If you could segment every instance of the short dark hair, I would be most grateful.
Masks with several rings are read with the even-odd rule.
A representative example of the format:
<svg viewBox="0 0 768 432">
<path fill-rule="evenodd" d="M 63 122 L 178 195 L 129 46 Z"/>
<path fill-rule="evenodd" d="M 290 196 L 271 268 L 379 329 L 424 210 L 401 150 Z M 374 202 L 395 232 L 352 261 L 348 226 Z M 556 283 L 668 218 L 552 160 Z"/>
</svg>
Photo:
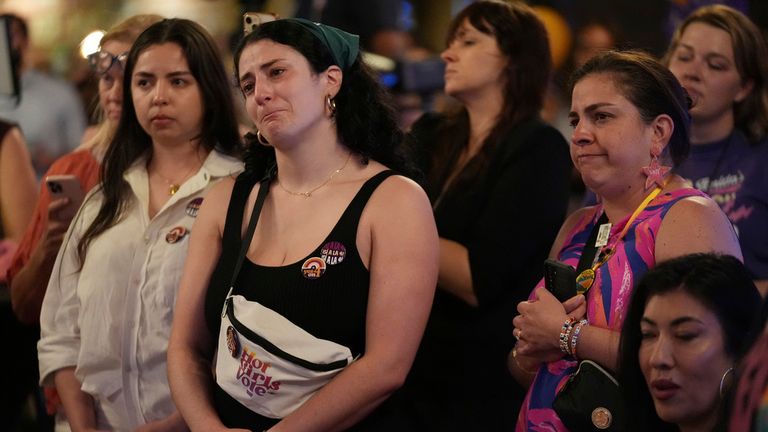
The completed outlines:
<svg viewBox="0 0 768 432">
<path fill-rule="evenodd" d="M 670 115 L 674 124 L 674 130 L 667 147 L 672 162 L 676 167 L 686 159 L 690 148 L 690 117 L 689 110 L 691 101 L 687 93 L 673 74 L 664 66 L 648 54 L 637 51 L 608 51 L 594 57 L 573 73 L 571 80 L 570 90 L 585 77 L 595 74 L 605 74 L 611 76 L 620 92 L 638 109 L 643 120 L 649 123 L 662 114 Z"/>
<path fill-rule="evenodd" d="M 647 272 L 636 287 L 622 328 L 619 361 L 619 379 L 628 417 L 626 427 L 631 430 L 646 431 L 678 430 L 660 419 L 656 413 L 653 402 L 640 368 L 638 356 L 641 340 L 640 322 L 648 302 L 652 297 L 680 290 L 696 299 L 714 313 L 723 331 L 725 352 L 736 360 L 740 359 L 747 351 L 761 329 L 762 299 L 751 278 L 749 272 L 739 260 L 731 256 L 701 253 L 683 256 L 662 263 Z"/>
<path fill-rule="evenodd" d="M 203 116 L 199 143 L 209 150 L 215 149 L 225 154 L 240 155 L 241 144 L 232 96 L 232 90 L 218 50 L 210 34 L 200 24 L 184 19 L 165 19 L 150 26 L 138 36 L 127 57 L 123 84 L 123 106 L 117 130 L 106 152 L 101 170 L 101 185 L 104 198 L 100 209 L 92 224 L 87 229 L 78 245 L 78 252 L 82 264 L 89 242 L 117 222 L 128 202 L 129 188 L 123 177 L 124 172 L 139 158 L 152 148 L 151 138 L 138 122 L 131 94 L 132 73 L 139 55 L 151 46 L 172 42 L 181 48 L 202 95 Z"/>
<path fill-rule="evenodd" d="M 403 135 L 397 124 L 395 111 L 390 96 L 358 55 L 354 63 L 344 70 L 341 87 L 334 99 L 337 107 L 335 118 L 337 132 L 343 144 L 352 151 L 362 156 L 364 162 L 371 158 L 405 175 L 413 177 L 417 174 L 411 162 L 404 156 L 402 143 Z M 259 26 L 239 42 L 234 55 L 235 78 L 239 83 L 239 63 L 243 50 L 248 46 L 261 40 L 268 40 L 291 47 L 307 59 L 314 74 L 322 73 L 335 63 L 329 49 L 308 30 L 292 20 L 276 20 Z M 246 171 L 261 177 L 274 163 L 274 149 L 260 144 L 251 136 L 247 141 Z"/>
</svg>

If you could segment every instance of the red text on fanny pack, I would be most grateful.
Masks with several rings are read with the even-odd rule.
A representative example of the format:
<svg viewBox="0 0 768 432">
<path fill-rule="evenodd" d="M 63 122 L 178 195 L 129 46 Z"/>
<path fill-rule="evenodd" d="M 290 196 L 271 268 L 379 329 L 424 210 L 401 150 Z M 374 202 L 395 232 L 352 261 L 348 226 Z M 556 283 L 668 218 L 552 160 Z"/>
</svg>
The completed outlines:
<svg viewBox="0 0 768 432">
<path fill-rule="evenodd" d="M 267 393 L 271 394 L 279 390 L 280 385 L 280 381 L 272 381 L 272 376 L 266 374 L 271 365 L 257 358 L 253 352 L 248 351 L 244 346 L 241 354 L 240 365 L 237 374 L 237 378 L 246 389 L 246 391 L 250 397 L 255 395 L 262 396 Z"/>
</svg>

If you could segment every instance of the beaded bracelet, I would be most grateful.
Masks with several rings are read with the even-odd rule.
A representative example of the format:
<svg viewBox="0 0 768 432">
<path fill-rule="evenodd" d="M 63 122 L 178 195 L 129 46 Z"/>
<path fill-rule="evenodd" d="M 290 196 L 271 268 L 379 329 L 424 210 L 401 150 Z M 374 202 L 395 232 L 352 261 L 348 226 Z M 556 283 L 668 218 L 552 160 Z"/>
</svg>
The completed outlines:
<svg viewBox="0 0 768 432">
<path fill-rule="evenodd" d="M 567 355 L 570 354 L 569 347 L 569 343 L 570 335 L 575 319 L 569 316 L 565 321 L 561 329 L 559 337 L 559 346 L 561 351 Z"/>
<path fill-rule="evenodd" d="M 572 335 L 570 335 L 569 347 L 569 354 L 576 358 L 576 348 L 578 341 L 582 328 L 588 325 L 588 321 L 586 319 L 582 319 L 582 320 L 572 326 L 572 332 L 571 330 Z"/>
<path fill-rule="evenodd" d="M 567 355 L 569 354 L 569 347 L 571 335 L 576 321 L 574 320 L 570 325 L 567 330 L 564 336 L 565 336 L 565 342 L 564 346 L 565 347 L 561 346 L 561 350 Z"/>
</svg>

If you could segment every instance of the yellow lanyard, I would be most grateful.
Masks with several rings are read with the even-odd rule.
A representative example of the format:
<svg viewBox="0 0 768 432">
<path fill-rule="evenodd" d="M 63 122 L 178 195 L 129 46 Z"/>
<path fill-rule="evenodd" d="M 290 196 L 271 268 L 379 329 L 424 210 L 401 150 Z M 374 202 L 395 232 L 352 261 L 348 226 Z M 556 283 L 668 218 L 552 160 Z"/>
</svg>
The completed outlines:
<svg viewBox="0 0 768 432">
<path fill-rule="evenodd" d="M 615 246 L 621 241 L 628 231 L 631 225 L 639 215 L 648 205 L 663 189 L 661 186 L 657 186 L 640 204 L 635 210 L 614 242 L 614 247 L 608 249 L 599 253 L 602 255 L 592 267 L 586 269 L 579 274 L 576 279 L 578 294 L 584 294 L 593 284 L 596 277 L 596 272 L 599 267 L 609 260 L 611 256 L 615 253 Z"/>
</svg>

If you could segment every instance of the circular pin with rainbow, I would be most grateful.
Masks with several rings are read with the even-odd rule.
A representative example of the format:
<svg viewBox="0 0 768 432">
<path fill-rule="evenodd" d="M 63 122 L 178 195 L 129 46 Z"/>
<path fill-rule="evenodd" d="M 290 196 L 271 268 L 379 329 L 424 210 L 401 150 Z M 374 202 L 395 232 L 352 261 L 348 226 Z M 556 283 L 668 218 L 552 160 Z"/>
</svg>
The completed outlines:
<svg viewBox="0 0 768 432">
<path fill-rule="evenodd" d="M 306 260 L 302 265 L 301 270 L 304 277 L 308 279 L 317 279 L 321 277 L 324 273 L 326 269 L 326 262 L 320 257 L 311 257 Z"/>
</svg>

